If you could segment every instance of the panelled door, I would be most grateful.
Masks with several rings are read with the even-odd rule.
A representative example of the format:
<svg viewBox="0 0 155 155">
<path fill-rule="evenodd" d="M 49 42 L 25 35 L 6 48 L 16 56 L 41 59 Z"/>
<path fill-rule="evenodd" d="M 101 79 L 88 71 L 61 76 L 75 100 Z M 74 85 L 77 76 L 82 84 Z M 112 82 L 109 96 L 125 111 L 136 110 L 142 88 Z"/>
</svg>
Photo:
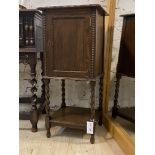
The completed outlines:
<svg viewBox="0 0 155 155">
<path fill-rule="evenodd" d="M 90 45 L 91 31 L 90 26 L 91 20 L 89 16 L 87 15 L 64 15 L 58 14 L 60 15 L 50 15 L 46 16 L 46 34 L 45 43 L 46 41 L 45 47 L 46 53 L 45 57 L 46 65 L 48 65 L 48 70 L 46 70 L 46 75 L 52 77 L 75 77 L 84 78 L 89 77 L 90 59 L 91 52 L 90 51 Z"/>
</svg>

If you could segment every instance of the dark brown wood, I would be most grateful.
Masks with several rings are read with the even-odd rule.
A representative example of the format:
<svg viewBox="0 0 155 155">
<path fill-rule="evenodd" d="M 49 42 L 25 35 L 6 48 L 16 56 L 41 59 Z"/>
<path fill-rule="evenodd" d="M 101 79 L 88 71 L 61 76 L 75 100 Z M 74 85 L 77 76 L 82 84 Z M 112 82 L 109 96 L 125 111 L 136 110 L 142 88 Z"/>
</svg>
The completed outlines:
<svg viewBox="0 0 155 155">
<path fill-rule="evenodd" d="M 122 15 L 123 19 L 124 17 L 123 24 L 122 34 L 121 41 L 119 55 L 117 67 L 116 79 L 115 92 L 114 101 L 114 105 L 112 109 L 112 117 L 115 118 L 118 116 L 122 117 L 132 122 L 134 122 L 135 116 L 135 111 L 134 107 L 128 108 L 129 107 L 121 108 L 119 107 L 118 103 L 119 87 L 121 76 L 135 77 L 135 16 L 134 14 L 130 14 L 128 15 Z"/>
<path fill-rule="evenodd" d="M 20 98 L 20 103 L 24 102 L 31 103 L 31 111 L 29 112 L 20 112 L 20 119 L 30 119 L 30 120 L 32 124 L 32 131 L 35 132 L 37 131 L 37 124 L 40 111 L 42 108 L 42 101 L 45 99 L 43 97 L 44 93 L 41 98 L 37 98 L 36 93 L 37 89 L 36 88 L 36 84 L 37 82 L 35 77 L 36 75 L 36 69 L 35 69 L 37 62 L 37 52 L 43 52 L 43 44 L 42 25 L 42 19 L 41 14 L 38 10 L 32 9 L 27 9 L 20 7 L 19 14 L 19 63 L 29 64 L 31 69 L 31 81 L 32 87 L 31 91 L 32 93 L 32 97 L 30 98 Z M 38 110 L 36 106 L 38 102 L 41 102 L 41 103 Z"/>
<path fill-rule="evenodd" d="M 46 137 L 47 135 L 48 139 L 51 135 L 50 130 L 50 121 L 49 123 L 50 117 L 50 102 L 49 98 L 50 98 L 49 90 L 49 86 L 50 80 L 48 79 L 44 79 L 45 89 L 45 103 L 46 115 L 45 124 L 47 131 Z"/>
<path fill-rule="evenodd" d="M 99 12 L 97 8 L 93 7 L 66 7 L 63 9 L 58 7 L 54 8 L 42 8 L 43 10 L 44 39 L 45 57 L 45 76 L 50 77 L 61 77 L 84 78 L 89 78 L 93 79 L 103 74 L 103 63 L 101 58 L 103 57 L 103 26 L 104 16 Z"/>
<path fill-rule="evenodd" d="M 102 108 L 103 102 L 102 104 L 103 100 L 103 77 L 100 78 L 99 87 L 99 122 L 98 123 L 100 127 L 102 124 Z"/>
<path fill-rule="evenodd" d="M 20 97 L 19 99 L 19 103 L 26 103 L 24 104 L 28 103 L 31 103 L 31 98 L 29 97 Z M 43 98 L 37 97 L 37 101 L 35 102 L 40 103 L 44 103 L 44 102 Z"/>
<path fill-rule="evenodd" d="M 30 120 L 30 112 L 20 111 L 19 114 L 19 119 L 22 120 Z"/>
<path fill-rule="evenodd" d="M 117 72 L 123 75 L 131 77 L 135 77 L 135 16 L 133 15 L 125 15 L 124 17 L 122 33 L 120 48 L 119 55 L 118 63 L 117 68 Z"/>
<path fill-rule="evenodd" d="M 82 129 L 86 131 L 87 123 L 90 119 L 91 112 L 89 108 L 73 107 L 66 106 L 65 108 L 61 108 L 55 112 L 50 111 L 50 116 L 51 114 L 52 118 L 50 121 L 51 125 L 54 126 L 60 126 L 73 128 Z M 98 111 L 96 111 L 95 114 L 96 119 L 97 119 L 99 114 L 98 115 Z"/>
<path fill-rule="evenodd" d="M 93 121 L 94 123 L 94 130 L 95 128 L 95 124 L 96 126 L 95 119 L 95 86 L 96 82 L 95 81 L 91 81 L 90 83 L 91 93 L 91 114 L 90 121 Z M 91 134 L 91 136 L 90 140 L 91 144 L 94 144 L 95 141 L 94 134 L 95 133 Z"/>
<path fill-rule="evenodd" d="M 135 107 L 123 107 L 125 108 L 121 107 L 123 108 L 119 108 L 117 112 L 117 116 L 119 116 L 132 122 L 135 123 Z"/>
<path fill-rule="evenodd" d="M 41 66 L 42 72 L 41 73 L 42 77 L 41 82 L 42 80 L 42 86 L 41 84 L 42 92 L 41 97 L 43 105 L 42 108 L 42 113 L 45 114 L 46 112 L 45 107 L 45 103 L 44 105 L 45 101 L 45 90 L 44 77 L 43 79 L 44 73 L 44 65 L 43 52 L 41 52 L 40 55 L 41 63 L 42 61 Z"/>
<path fill-rule="evenodd" d="M 32 132 L 37 132 L 38 128 L 37 130 L 38 115 L 37 105 L 36 107 L 37 103 L 37 94 L 36 96 L 37 91 L 36 84 L 37 84 L 36 75 L 36 65 L 30 65 L 31 71 L 31 76 L 32 80 L 31 78 L 30 82 L 32 86 L 31 91 L 32 95 L 31 100 L 31 105 L 32 103 L 30 114 L 30 119 L 32 126 Z"/>
<path fill-rule="evenodd" d="M 70 11 L 72 11 L 76 9 L 87 9 L 85 8 L 91 9 L 95 9 L 96 10 L 97 9 L 101 15 L 106 15 L 107 17 L 108 13 L 100 6 L 102 5 L 96 4 L 92 4 L 88 5 L 72 5 L 60 6 L 56 6 L 42 7 L 36 8 L 39 10 L 43 10 L 41 11 L 48 10 L 52 10 L 50 9 L 55 10 L 60 9 L 58 10 L 62 9 L 60 10 L 65 10 L 69 12 Z"/>
<path fill-rule="evenodd" d="M 19 9 L 19 44 L 20 48 L 33 48 L 37 50 L 39 53 L 39 51 L 42 52 L 43 50 L 42 26 L 42 18 L 40 12 L 36 10 L 25 9 L 21 9 L 20 11 Z"/>
<path fill-rule="evenodd" d="M 64 108 L 66 107 L 65 98 L 65 80 L 63 78 L 62 83 L 62 103 L 61 107 Z"/>
<path fill-rule="evenodd" d="M 115 90 L 114 101 L 114 105 L 112 109 L 112 117 L 115 118 L 116 118 L 118 109 L 118 102 L 119 92 L 119 88 L 120 84 L 121 74 L 116 73 L 116 79 Z"/>
<path fill-rule="evenodd" d="M 62 80 L 62 105 L 60 109 L 54 114 L 47 114 L 46 119 L 47 137 L 50 137 L 50 126 L 56 125 L 68 127 L 73 128 L 82 128 L 82 123 L 86 125 L 86 121 L 89 120 L 93 121 L 96 125 L 95 112 L 95 86 L 97 78 L 103 77 L 103 64 L 104 34 L 103 30 L 104 24 L 104 18 L 106 13 L 101 6 L 97 5 L 89 5 L 85 6 L 77 6 L 53 7 L 37 8 L 43 11 L 43 29 L 44 47 L 45 51 L 44 56 L 44 68 L 45 74 L 44 79 L 49 80 L 52 78 L 58 78 Z M 65 98 L 65 79 L 82 80 L 86 80 L 90 82 L 91 90 L 91 103 L 90 105 L 89 118 L 85 109 L 76 107 L 74 111 L 72 108 L 74 107 L 66 107 Z M 46 112 L 49 112 L 49 87 L 45 86 L 45 94 L 46 100 L 45 102 L 48 109 Z M 94 136 L 95 132 L 95 124 L 94 126 L 94 134 L 92 134 L 90 140 L 91 144 L 95 142 Z M 76 112 L 74 114 L 71 112 Z M 86 114 L 87 120 L 85 117 Z"/>
<path fill-rule="evenodd" d="M 25 65 L 28 64 L 31 66 L 36 65 L 37 63 L 37 53 L 35 52 L 19 52 L 19 63 L 24 63 Z M 44 82 L 42 85 L 42 94 L 40 99 L 40 97 L 38 98 L 37 96 L 37 100 L 36 103 L 40 103 L 38 111 L 39 114 L 42 113 L 42 112 L 44 108 L 44 104 L 43 106 L 44 100 Z M 20 97 L 19 99 L 19 103 L 31 103 L 32 100 L 31 97 Z M 26 113 L 24 112 L 20 112 L 19 115 L 19 119 L 25 120 L 26 119 L 30 118 L 30 116 L 28 118 L 27 114 L 28 115 L 27 111 Z M 43 65 L 43 62 L 41 58 L 42 63 Z M 30 111 L 29 114 L 30 115 Z M 42 75 L 43 77 L 43 74 Z"/>
</svg>

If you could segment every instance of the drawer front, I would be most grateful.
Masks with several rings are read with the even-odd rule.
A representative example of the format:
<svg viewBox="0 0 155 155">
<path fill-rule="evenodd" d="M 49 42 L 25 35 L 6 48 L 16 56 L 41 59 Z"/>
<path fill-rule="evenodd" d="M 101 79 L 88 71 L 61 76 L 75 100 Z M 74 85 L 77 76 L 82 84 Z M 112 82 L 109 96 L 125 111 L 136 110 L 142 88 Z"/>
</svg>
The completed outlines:
<svg viewBox="0 0 155 155">
<path fill-rule="evenodd" d="M 35 43 L 34 32 L 34 17 L 33 13 L 26 12 L 24 13 L 20 13 L 19 16 L 19 46 L 22 47 L 34 47 Z"/>
</svg>

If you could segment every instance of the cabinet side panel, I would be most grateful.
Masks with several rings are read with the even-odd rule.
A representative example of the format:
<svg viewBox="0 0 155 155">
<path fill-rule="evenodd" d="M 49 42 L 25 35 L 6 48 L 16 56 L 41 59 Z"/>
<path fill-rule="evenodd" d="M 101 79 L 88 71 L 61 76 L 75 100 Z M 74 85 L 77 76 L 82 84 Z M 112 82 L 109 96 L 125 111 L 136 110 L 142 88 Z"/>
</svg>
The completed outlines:
<svg viewBox="0 0 155 155">
<path fill-rule="evenodd" d="M 37 52 L 43 52 L 43 32 L 42 28 L 43 30 L 42 25 L 42 16 L 41 16 L 36 13 L 35 16 L 34 20 L 35 30 L 35 46 L 37 50 Z"/>
<path fill-rule="evenodd" d="M 104 56 L 103 51 L 104 53 L 103 48 L 104 50 L 103 45 L 104 41 L 103 39 L 104 33 L 103 35 L 104 26 L 103 28 L 104 24 L 104 17 L 99 14 L 97 10 L 96 12 L 96 48 L 95 63 L 95 75 L 97 76 L 102 74 L 103 72 L 103 64 Z"/>
</svg>

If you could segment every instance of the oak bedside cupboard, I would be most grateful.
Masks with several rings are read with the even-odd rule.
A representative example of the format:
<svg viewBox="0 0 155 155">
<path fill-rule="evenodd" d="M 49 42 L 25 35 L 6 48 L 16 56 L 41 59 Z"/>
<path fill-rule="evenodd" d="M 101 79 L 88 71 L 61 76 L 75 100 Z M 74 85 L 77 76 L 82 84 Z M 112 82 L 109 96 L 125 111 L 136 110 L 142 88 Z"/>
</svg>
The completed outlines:
<svg viewBox="0 0 155 155">
<path fill-rule="evenodd" d="M 40 102 L 42 103 L 44 99 L 44 85 L 42 85 L 42 96 L 39 102 L 38 98 L 36 94 L 37 92 L 36 83 L 37 85 L 36 74 L 37 55 L 38 53 L 42 56 L 40 57 L 43 58 L 43 43 L 42 24 L 42 17 L 41 13 L 37 10 L 33 9 L 28 9 L 21 7 L 23 8 L 19 10 L 19 63 L 29 64 L 30 65 L 31 73 L 31 78 L 30 82 L 32 86 L 31 90 L 32 94 L 32 96 L 31 98 L 23 97 L 19 98 L 19 103 L 27 103 L 31 102 L 31 111 L 29 112 L 20 112 L 19 114 L 19 118 L 22 119 L 30 119 L 30 120 L 32 124 L 32 131 L 35 132 L 37 131 L 38 114 L 39 114 L 37 107 L 37 103 Z M 42 104 L 40 104 L 40 109 L 42 106 Z M 42 73 L 43 75 L 43 70 Z"/>
<path fill-rule="evenodd" d="M 45 51 L 44 56 L 44 64 L 45 74 L 44 78 L 45 86 L 45 92 L 46 114 L 47 112 L 46 121 L 47 137 L 51 137 L 50 129 L 51 125 L 55 125 L 86 130 L 87 125 L 87 121 L 92 121 L 94 129 L 91 135 L 90 142 L 94 144 L 95 138 L 94 140 L 95 124 L 96 124 L 95 117 L 95 87 L 97 78 L 100 78 L 100 104 L 99 108 L 101 112 L 102 106 L 102 95 L 103 67 L 104 45 L 103 47 L 104 39 L 104 17 L 106 13 L 100 5 L 88 5 L 84 6 L 59 6 L 39 8 L 38 9 L 43 11 L 43 21 L 44 47 Z M 72 107 L 66 106 L 65 99 L 65 79 L 82 80 L 88 81 L 90 85 L 91 89 L 91 98 L 90 109 L 88 108 Z M 50 110 L 49 103 L 50 105 L 49 96 L 50 98 L 49 89 L 49 83 L 51 78 L 56 78 L 62 80 L 62 105 L 60 109 L 51 115 Z M 99 122 L 100 126 L 102 123 L 101 116 Z"/>
<path fill-rule="evenodd" d="M 118 106 L 118 100 L 119 90 L 120 80 L 122 76 L 126 76 L 134 78 L 135 76 L 135 14 L 130 14 L 126 15 L 122 15 L 123 19 L 123 26 L 121 40 L 119 55 L 117 67 L 116 78 L 115 94 L 114 101 L 114 105 L 112 109 L 112 114 L 113 118 L 116 118 L 116 116 L 119 116 L 124 118 L 132 122 L 135 122 L 135 107 L 123 107 L 123 108 Z"/>
</svg>

